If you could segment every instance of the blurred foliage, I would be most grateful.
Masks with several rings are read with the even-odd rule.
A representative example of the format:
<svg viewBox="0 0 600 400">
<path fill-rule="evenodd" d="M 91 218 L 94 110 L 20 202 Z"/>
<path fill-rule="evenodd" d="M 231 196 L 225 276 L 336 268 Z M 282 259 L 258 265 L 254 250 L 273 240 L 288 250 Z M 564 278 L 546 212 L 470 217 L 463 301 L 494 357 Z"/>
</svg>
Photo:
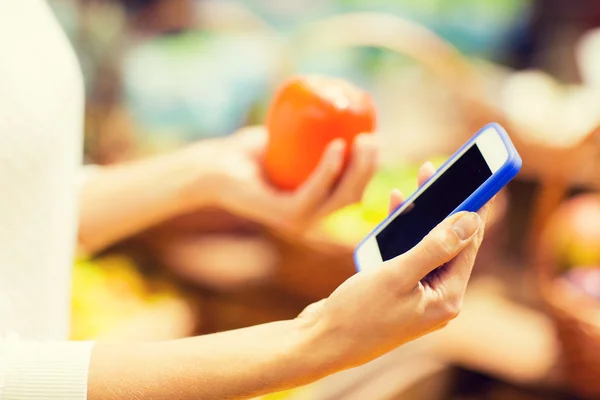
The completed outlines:
<svg viewBox="0 0 600 400">
<path fill-rule="evenodd" d="M 421 1 L 399 0 L 290 0 L 279 2 L 259 0 L 185 0 L 178 3 L 198 12 L 200 22 L 202 5 L 213 3 L 229 3 L 245 9 L 266 22 L 278 37 L 275 41 L 243 32 L 229 33 L 202 28 L 201 22 L 180 32 L 166 34 L 137 31 L 130 15 L 171 0 L 88 1 L 68 0 L 48 0 L 75 46 L 81 62 L 88 90 L 90 113 L 101 107 L 107 115 L 94 114 L 93 126 L 101 125 L 111 112 L 108 106 L 122 108 L 131 120 L 134 140 L 130 145 L 153 148 L 170 147 L 194 140 L 229 134 L 248 122 L 260 122 L 265 105 L 278 79 L 276 70 L 281 57 L 277 43 L 315 19 L 351 11 L 379 11 L 410 19 L 429 28 L 467 54 L 494 59 L 501 59 L 511 38 L 522 30 L 529 17 L 532 0 L 427 0 Z M 400 55 L 376 48 L 357 48 L 308 55 L 297 60 L 291 71 L 298 73 L 321 73 L 345 78 L 369 90 L 392 63 L 399 71 L 412 64 Z M 154 15 L 153 19 L 158 21 L 168 16 Z"/>
<path fill-rule="evenodd" d="M 150 279 L 142 274 L 132 260 L 124 256 L 118 255 L 113 255 L 93 260 L 79 260 L 75 265 L 73 275 L 72 315 L 72 326 L 71 339 L 76 340 L 91 340 L 110 333 L 125 324 L 132 318 L 167 300 L 180 297 L 176 290 L 165 281 L 158 279 Z"/>
</svg>

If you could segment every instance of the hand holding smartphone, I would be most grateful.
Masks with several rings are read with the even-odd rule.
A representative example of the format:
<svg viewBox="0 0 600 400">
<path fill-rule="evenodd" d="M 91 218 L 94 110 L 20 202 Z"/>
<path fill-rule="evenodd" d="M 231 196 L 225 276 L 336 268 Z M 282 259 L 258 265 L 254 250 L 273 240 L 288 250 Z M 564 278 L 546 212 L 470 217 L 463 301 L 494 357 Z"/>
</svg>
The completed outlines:
<svg viewBox="0 0 600 400">
<path fill-rule="evenodd" d="M 463 211 L 477 211 L 491 199 L 516 176 L 522 165 L 521 159 L 505 130 L 498 123 L 492 123 L 485 126 L 468 141 L 429 179 L 411 196 L 370 233 L 357 247 L 354 254 L 355 264 L 358 271 L 377 266 L 382 262 L 389 260 L 408 251 L 421 241 L 428 233 L 448 216 Z"/>
</svg>

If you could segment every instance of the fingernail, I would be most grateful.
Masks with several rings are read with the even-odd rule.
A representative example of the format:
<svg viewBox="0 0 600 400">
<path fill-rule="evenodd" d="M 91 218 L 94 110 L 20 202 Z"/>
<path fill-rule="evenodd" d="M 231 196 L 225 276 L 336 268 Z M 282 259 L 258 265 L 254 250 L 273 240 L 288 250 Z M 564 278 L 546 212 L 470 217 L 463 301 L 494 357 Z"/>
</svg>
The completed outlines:
<svg viewBox="0 0 600 400">
<path fill-rule="evenodd" d="M 464 215 L 456 221 L 454 222 L 453 227 L 454 232 L 458 235 L 461 240 L 465 240 L 469 238 L 479 229 L 481 222 L 479 215 L 477 213 L 469 212 Z"/>
<path fill-rule="evenodd" d="M 346 145 L 346 142 L 342 139 L 337 139 L 333 141 L 333 146 L 336 152 L 342 152 L 344 149 Z"/>
<path fill-rule="evenodd" d="M 337 158 L 341 157 L 344 151 L 345 146 L 345 142 L 344 141 L 340 139 L 335 139 L 330 145 L 329 151 L 331 151 L 331 152 L 335 158 Z"/>
</svg>

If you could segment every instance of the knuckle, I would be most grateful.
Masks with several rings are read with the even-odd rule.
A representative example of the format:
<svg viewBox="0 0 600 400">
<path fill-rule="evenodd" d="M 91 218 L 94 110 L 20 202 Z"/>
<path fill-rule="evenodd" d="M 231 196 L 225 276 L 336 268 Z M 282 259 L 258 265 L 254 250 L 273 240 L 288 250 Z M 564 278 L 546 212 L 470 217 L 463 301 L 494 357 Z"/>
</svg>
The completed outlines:
<svg viewBox="0 0 600 400">
<path fill-rule="evenodd" d="M 302 218 L 301 214 L 297 214 L 289 214 L 278 219 L 278 224 L 281 229 L 287 231 L 294 231 L 300 228 L 306 219 L 307 218 Z"/>
<path fill-rule="evenodd" d="M 485 232 L 485 227 L 482 227 L 477 234 L 477 241 L 479 244 L 484 240 Z"/>
<path fill-rule="evenodd" d="M 462 307 L 462 296 L 456 296 L 456 298 L 451 298 L 444 302 L 443 311 L 444 321 L 448 322 L 458 317 L 461 311 Z"/>
<path fill-rule="evenodd" d="M 363 199 L 363 191 L 361 190 L 356 190 L 351 194 L 350 199 L 350 204 L 353 204 L 361 202 Z"/>
<path fill-rule="evenodd" d="M 446 320 L 449 321 L 453 320 L 459 316 L 461 309 L 456 307 L 451 306 L 451 307 L 448 308 L 446 316 Z"/>
<path fill-rule="evenodd" d="M 329 162 L 325 163 L 324 168 L 325 173 L 331 177 L 337 176 L 341 169 L 343 164 L 343 158 L 341 157 L 336 157 L 333 162 Z"/>
<path fill-rule="evenodd" d="M 356 204 L 361 202 L 363 198 L 363 193 L 358 190 L 351 190 L 353 191 L 344 192 L 340 193 L 333 201 L 336 205 L 336 209 L 342 208 L 346 206 Z"/>
<path fill-rule="evenodd" d="M 313 185 L 322 186 L 330 181 L 334 179 L 337 174 L 337 169 L 335 163 L 326 163 L 323 165 L 319 166 L 311 177 L 313 178 L 312 181 Z"/>
<path fill-rule="evenodd" d="M 449 257 L 453 255 L 456 244 L 456 235 L 446 230 L 441 230 L 431 242 L 431 245 L 429 249 L 433 256 L 439 259 L 444 260 L 448 259 Z"/>
<path fill-rule="evenodd" d="M 337 175 L 339 169 L 337 164 L 335 163 L 327 163 L 324 170 L 324 174 L 329 178 L 331 178 Z"/>
<path fill-rule="evenodd" d="M 383 279 L 382 288 L 385 292 L 400 297 L 404 300 L 404 290 L 407 284 L 406 280 L 403 274 L 399 274 L 396 267 L 391 260 L 384 263 L 380 273 L 385 273 L 385 279 Z"/>
<path fill-rule="evenodd" d="M 330 208 L 334 210 L 337 210 L 352 204 L 353 202 L 351 197 L 347 195 L 341 194 L 340 195 L 333 197 L 329 203 Z"/>
</svg>

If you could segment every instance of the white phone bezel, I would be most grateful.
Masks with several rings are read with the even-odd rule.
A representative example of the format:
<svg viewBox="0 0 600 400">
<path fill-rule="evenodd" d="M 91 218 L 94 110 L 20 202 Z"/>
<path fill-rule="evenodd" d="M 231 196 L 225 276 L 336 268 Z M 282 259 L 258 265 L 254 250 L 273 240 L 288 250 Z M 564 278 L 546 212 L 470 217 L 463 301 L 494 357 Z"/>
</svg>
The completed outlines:
<svg viewBox="0 0 600 400">
<path fill-rule="evenodd" d="M 468 150 L 473 146 L 477 146 L 491 171 L 492 175 L 496 172 L 508 161 L 509 153 L 498 131 L 491 126 L 479 134 L 472 145 L 465 148 L 455 156 L 454 160 L 442 167 L 436 177 L 431 179 L 416 191 L 413 201 L 417 199 L 430 185 L 434 182 Z M 381 264 L 382 258 L 376 238 L 377 234 L 387 227 L 387 226 L 396 216 L 404 211 L 413 202 L 406 202 L 393 213 L 391 218 L 385 223 L 381 225 L 369 235 L 356 250 L 356 256 L 357 266 L 362 270 Z"/>
</svg>

